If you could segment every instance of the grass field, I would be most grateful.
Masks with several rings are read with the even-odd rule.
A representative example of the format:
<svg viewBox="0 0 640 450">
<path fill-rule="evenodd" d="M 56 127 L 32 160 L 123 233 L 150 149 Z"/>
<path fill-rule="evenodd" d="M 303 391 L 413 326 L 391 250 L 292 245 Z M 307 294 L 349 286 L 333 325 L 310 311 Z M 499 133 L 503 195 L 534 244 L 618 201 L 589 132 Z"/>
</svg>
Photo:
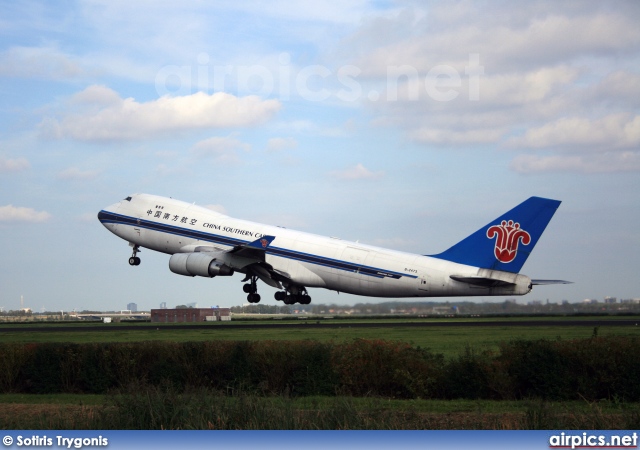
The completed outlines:
<svg viewBox="0 0 640 450">
<path fill-rule="evenodd" d="M 292 329 L 271 327 L 273 320 L 254 321 L 250 323 L 264 326 L 253 328 L 239 328 L 235 325 L 248 323 L 246 322 L 215 323 L 200 329 L 169 329 L 160 324 L 141 323 L 130 330 L 109 329 L 110 324 L 104 324 L 104 331 L 56 331 L 61 325 L 38 324 L 47 332 L 11 332 L 0 330 L 0 342 L 36 343 L 41 342 L 116 342 L 171 341 L 177 342 L 231 340 L 301 340 L 334 341 L 339 342 L 358 338 L 402 341 L 451 357 L 459 354 L 469 347 L 477 351 L 497 349 L 499 343 L 516 339 L 571 339 L 592 337 L 595 329 L 591 326 L 510 326 L 507 321 L 525 320 L 525 318 L 508 318 L 503 326 L 411 327 L 402 324 L 418 321 L 428 322 L 434 319 L 358 319 L 322 320 L 323 324 L 337 324 L 337 328 L 298 328 Z M 606 326 L 599 326 L 597 332 L 599 336 L 640 336 L 640 326 Z M 363 322 L 374 323 L 393 323 L 392 327 L 356 328 L 349 325 Z M 581 317 L 568 319 L 563 317 L 550 319 L 538 318 L 526 318 L 526 320 L 571 320 L 577 322 L 592 319 Z M 435 319 L 437 321 L 483 322 L 489 319 Z M 605 317 L 609 321 L 621 320 L 616 317 Z M 90 324 L 77 324 L 78 330 Z M 21 327 L 17 324 L 10 327 Z"/>
<path fill-rule="evenodd" d="M 637 405 L 621 404 L 613 402 L 572 402 L 550 403 L 536 401 L 402 400 L 391 400 L 376 398 L 330 397 L 224 397 L 200 392 L 180 394 L 155 391 L 124 396 L 50 395 L 45 396 L 23 395 L 0 395 L 0 427 L 7 429 L 288 429 L 495 429 L 510 430 L 533 429 L 637 429 L 640 424 L 640 410 Z"/>
<path fill-rule="evenodd" d="M 212 392 L 184 393 L 154 391 L 145 393 L 102 395 L 80 395 L 66 394 L 46 395 L 0 394 L 0 427 L 7 429 L 114 429 L 135 428 L 314 429 L 635 429 L 640 425 L 640 404 L 610 401 L 597 402 L 577 401 L 560 402 L 465 400 L 392 400 L 379 398 L 327 397 L 224 397 Z M 25 332 L 5 331 L 23 324 L 0 324 L 0 342 L 34 343 L 43 342 L 132 342 L 155 341 L 179 342 L 229 340 L 309 340 L 342 342 L 357 339 L 381 339 L 406 342 L 452 358 L 463 353 L 468 348 L 478 351 L 497 349 L 500 343 L 513 340 L 560 339 L 565 340 L 604 336 L 639 336 L 640 327 L 603 325 L 596 328 L 586 325 L 562 326 L 558 325 L 514 326 L 507 322 L 523 320 L 543 321 L 566 320 L 577 322 L 594 319 L 590 317 L 528 318 L 504 318 L 504 325 L 439 327 L 410 327 L 407 323 L 417 321 L 495 322 L 500 319 L 321 319 L 321 323 L 334 323 L 336 328 L 280 328 L 268 326 L 275 320 L 255 320 L 256 328 L 237 327 L 248 322 L 214 323 L 199 329 L 170 329 L 160 324 L 141 323 L 128 330 L 117 330 L 109 324 L 98 324 L 105 329 L 97 331 L 81 329 L 95 324 L 77 323 L 78 331 L 64 331 L 59 328 L 70 324 L 28 324 L 47 331 Z M 350 326 L 364 321 L 387 326 L 360 328 Z M 598 317 L 602 320 L 617 321 L 618 317 Z M 140 422 L 142 416 L 150 418 L 147 422 Z"/>
</svg>

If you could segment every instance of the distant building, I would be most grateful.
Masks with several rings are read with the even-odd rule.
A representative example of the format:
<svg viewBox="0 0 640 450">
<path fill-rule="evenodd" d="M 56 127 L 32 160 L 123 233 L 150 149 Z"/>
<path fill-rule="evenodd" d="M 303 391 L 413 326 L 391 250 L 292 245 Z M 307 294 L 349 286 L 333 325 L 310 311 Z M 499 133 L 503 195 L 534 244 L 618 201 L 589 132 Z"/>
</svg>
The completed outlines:
<svg viewBox="0 0 640 450">
<path fill-rule="evenodd" d="M 230 310 L 229 308 L 177 308 L 173 309 L 151 309 L 151 322 L 166 323 L 202 322 L 207 321 L 225 321 L 231 319 Z"/>
<path fill-rule="evenodd" d="M 617 303 L 617 299 L 618 298 L 614 297 L 607 296 L 606 298 L 605 296 L 604 303 L 607 304 L 613 304 Z"/>
<path fill-rule="evenodd" d="M 445 314 L 447 315 L 452 314 L 457 314 L 458 313 L 457 306 L 434 306 L 432 309 L 431 313 L 434 314 L 438 315 Z"/>
<path fill-rule="evenodd" d="M 166 302 L 161 302 L 160 305 L 160 309 L 167 309 L 167 307 Z"/>
<path fill-rule="evenodd" d="M 191 302 L 193 303 L 188 303 L 185 305 L 189 308 L 198 308 L 198 306 L 197 302 Z"/>
<path fill-rule="evenodd" d="M 133 314 L 133 312 L 137 312 L 137 304 L 135 303 L 130 303 L 128 304 L 127 305 L 127 310 L 130 310 Z"/>
</svg>

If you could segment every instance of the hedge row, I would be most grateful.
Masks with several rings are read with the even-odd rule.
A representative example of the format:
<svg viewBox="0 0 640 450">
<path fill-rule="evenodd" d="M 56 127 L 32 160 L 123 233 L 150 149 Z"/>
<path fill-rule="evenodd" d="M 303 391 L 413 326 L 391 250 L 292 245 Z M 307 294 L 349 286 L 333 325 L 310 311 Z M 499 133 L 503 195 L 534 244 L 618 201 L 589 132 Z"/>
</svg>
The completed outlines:
<svg viewBox="0 0 640 450">
<path fill-rule="evenodd" d="M 567 341 L 515 341 L 502 344 L 497 352 L 475 353 L 470 350 L 448 361 L 442 355 L 401 342 L 359 339 L 342 343 L 324 343 L 313 341 L 222 341 L 179 343 L 158 342 L 83 344 L 59 343 L 25 344 L 0 343 L 0 392 L 37 393 L 103 393 L 135 384 L 179 389 L 205 388 L 227 393 L 238 391 L 260 394 L 381 396 L 398 398 L 477 399 L 509 399 L 536 398 L 552 400 L 589 399 L 640 401 L 640 355 L 637 338 L 607 337 Z"/>
</svg>

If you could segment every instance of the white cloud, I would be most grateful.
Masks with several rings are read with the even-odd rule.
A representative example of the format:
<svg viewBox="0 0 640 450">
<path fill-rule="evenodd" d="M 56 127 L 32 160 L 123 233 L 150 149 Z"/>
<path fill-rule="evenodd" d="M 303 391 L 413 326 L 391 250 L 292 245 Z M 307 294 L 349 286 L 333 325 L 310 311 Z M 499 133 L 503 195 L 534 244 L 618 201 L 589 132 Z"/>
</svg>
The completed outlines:
<svg viewBox="0 0 640 450">
<path fill-rule="evenodd" d="M 525 105 L 530 103 L 543 101 L 553 94 L 557 92 L 559 88 L 563 88 L 577 79 L 580 70 L 564 65 L 553 67 L 544 67 L 530 71 L 522 72 L 508 72 L 484 77 L 480 80 L 479 93 L 479 101 L 484 108 L 488 104 L 495 105 Z"/>
<path fill-rule="evenodd" d="M 43 136 L 60 139 L 65 138 L 93 142 L 103 142 L 151 139 L 164 135 L 190 130 L 241 127 L 251 127 L 264 122 L 273 116 L 282 106 L 278 100 L 263 100 L 256 96 L 237 97 L 233 95 L 220 92 L 209 95 L 203 92 L 177 97 L 165 96 L 153 101 L 141 103 L 132 98 L 121 99 L 114 91 L 102 86 L 91 86 L 73 98 L 74 103 L 83 105 L 84 111 L 62 114 L 61 118 L 47 118 L 41 122 L 40 127 Z"/>
<path fill-rule="evenodd" d="M 572 106 L 566 96 L 566 92 L 577 75 L 577 70 L 563 66 L 520 73 L 507 73 L 481 77 L 478 101 L 470 100 L 468 80 L 462 79 L 460 85 L 453 88 L 458 96 L 450 101 L 438 101 L 428 96 L 423 79 L 401 80 L 397 89 L 393 88 L 382 95 L 382 100 L 367 104 L 377 114 L 372 123 L 377 125 L 398 127 L 404 130 L 407 136 L 414 141 L 429 144 L 462 145 L 496 143 L 502 142 L 505 137 L 514 134 L 513 127 L 522 127 L 529 122 L 552 119 Z"/>
<path fill-rule="evenodd" d="M 636 95 L 630 95 L 630 93 L 636 93 L 640 92 L 640 74 L 631 72 L 624 70 L 617 70 L 608 74 L 596 85 L 586 90 L 585 95 L 592 101 L 610 105 L 611 104 L 617 104 L 629 107 L 640 108 L 640 96 Z"/>
<path fill-rule="evenodd" d="M 445 129 L 421 128 L 414 131 L 410 132 L 410 137 L 414 140 L 418 142 L 438 144 L 447 144 L 456 145 L 473 144 L 494 143 L 499 141 L 505 133 L 507 129 L 475 129 L 461 130 Z"/>
<path fill-rule="evenodd" d="M 51 215 L 44 211 L 38 212 L 31 208 L 23 207 L 16 207 L 10 204 L 5 206 L 0 206 L 0 222 L 44 222 L 50 219 Z"/>
<path fill-rule="evenodd" d="M 345 180 L 360 180 L 369 179 L 367 180 L 379 179 L 384 176 L 384 172 L 373 172 L 368 169 L 360 163 L 354 167 L 339 171 L 335 171 L 331 172 L 331 176 L 338 179 Z"/>
<path fill-rule="evenodd" d="M 470 7 L 465 1 L 457 4 L 465 6 L 458 15 L 441 15 L 442 9 L 454 9 L 455 5 L 447 2 L 431 6 L 424 19 L 414 22 L 409 35 L 372 48 L 355 62 L 366 76 L 384 77 L 389 66 L 411 65 L 424 75 L 438 64 L 447 64 L 463 72 L 470 52 L 479 54 L 483 64 L 494 73 L 503 71 L 526 70 L 543 65 L 553 65 L 588 56 L 611 56 L 635 52 L 640 42 L 640 33 L 634 17 L 621 11 L 613 11 L 588 5 L 577 11 L 563 11 L 561 6 L 547 4 L 545 13 L 541 14 L 539 3 L 523 13 L 521 4 L 506 5 L 497 2 Z M 388 36 L 386 30 L 393 27 L 387 20 L 368 27 L 366 40 L 362 37 L 354 44 L 379 43 L 379 35 Z M 397 14 L 396 22 L 406 23 L 407 19 L 403 14 Z M 416 17 L 422 9 L 416 7 Z M 363 53 L 356 48 L 353 53 Z M 511 20 L 504 21 L 505 16 Z"/>
<path fill-rule="evenodd" d="M 640 116 L 637 115 L 633 117 L 625 113 L 619 113 L 593 120 L 588 118 L 578 117 L 561 118 L 555 121 L 536 128 L 529 129 L 522 137 L 511 138 L 506 144 L 516 147 L 537 148 L 551 148 L 555 147 L 584 149 L 585 148 L 619 149 L 636 147 L 640 145 Z"/>
<path fill-rule="evenodd" d="M 456 109 L 463 110 L 515 105 L 524 105 L 545 100 L 563 89 L 578 77 L 580 70 L 564 65 L 553 67 L 547 67 L 521 72 L 504 72 L 476 75 L 477 86 L 462 72 L 457 72 L 458 77 L 446 77 L 439 80 L 432 77 L 419 76 L 412 68 L 390 70 L 386 80 L 386 84 L 381 99 L 389 103 L 397 102 L 405 104 L 409 102 L 415 105 L 419 104 L 424 108 L 444 110 Z"/>
<path fill-rule="evenodd" d="M 61 52 L 56 47 L 24 47 L 16 46 L 8 49 L 0 54 L 0 75 L 14 77 L 43 79 L 54 80 L 66 80 L 75 79 L 85 74 L 85 70 L 70 56 Z"/>
<path fill-rule="evenodd" d="M 251 151 L 251 145 L 243 142 L 230 136 L 224 137 L 213 137 L 199 142 L 192 148 L 192 153 L 198 157 L 213 157 L 216 163 L 239 163 L 240 161 L 239 151 L 246 152 Z"/>
<path fill-rule="evenodd" d="M 636 152 L 608 152 L 603 154 L 589 155 L 552 155 L 548 156 L 528 155 L 521 155 L 515 158 L 510 164 L 510 168 L 518 173 L 529 174 L 551 172 L 599 173 L 630 172 L 640 172 L 640 154 Z"/>
<path fill-rule="evenodd" d="M 514 5 L 492 2 L 479 6 L 471 2 L 461 1 L 453 3 L 436 2 L 426 6 L 413 2 L 393 15 L 368 17 L 357 31 L 343 40 L 342 55 L 362 72 L 358 80 L 367 89 L 375 89 L 381 95 L 370 97 L 366 105 L 373 114 L 372 125 L 400 128 L 408 139 L 432 148 L 457 147 L 471 148 L 491 144 L 503 148 L 544 150 L 544 154 L 515 156 L 510 167 L 519 174 L 561 170 L 582 173 L 636 171 L 640 144 L 640 98 L 636 93 L 640 88 L 640 76 L 637 72 L 637 58 L 640 53 L 640 30 L 637 26 L 639 8 L 621 3 L 613 8 L 598 2 L 563 3 L 545 1 Z M 439 66 L 447 68 L 439 79 L 432 80 L 428 73 Z M 476 80 L 470 75 L 475 69 Z"/>
<path fill-rule="evenodd" d="M 0 158 L 0 173 L 17 172 L 28 169 L 30 168 L 30 164 L 27 160 L 23 158 L 13 159 L 8 159 Z"/>
<path fill-rule="evenodd" d="M 272 138 L 268 140 L 267 145 L 267 151 L 279 152 L 278 151 L 294 149 L 299 145 L 295 139 L 290 137 L 284 138 L 278 137 L 280 138 Z"/>
<path fill-rule="evenodd" d="M 61 180 L 70 181 L 80 181 L 93 180 L 100 174 L 96 171 L 87 170 L 89 171 L 83 171 L 75 167 L 70 167 L 58 173 L 57 178 Z"/>
<path fill-rule="evenodd" d="M 73 95 L 71 99 L 72 103 L 83 105 L 87 105 L 95 107 L 118 106 L 122 101 L 122 100 L 117 92 L 103 85 L 91 85 L 84 90 Z"/>
</svg>

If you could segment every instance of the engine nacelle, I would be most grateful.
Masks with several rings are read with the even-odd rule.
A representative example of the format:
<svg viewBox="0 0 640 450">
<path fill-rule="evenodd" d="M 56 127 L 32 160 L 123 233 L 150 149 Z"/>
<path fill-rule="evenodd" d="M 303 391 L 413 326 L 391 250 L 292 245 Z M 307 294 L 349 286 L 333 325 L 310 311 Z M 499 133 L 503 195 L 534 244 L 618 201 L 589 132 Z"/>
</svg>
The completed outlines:
<svg viewBox="0 0 640 450">
<path fill-rule="evenodd" d="M 182 275 L 189 276 L 200 276 L 204 277 L 225 276 L 233 275 L 234 271 L 228 266 L 223 263 L 217 262 L 215 258 L 204 253 L 195 252 L 197 253 L 177 253 L 171 256 L 169 263 L 169 267 L 172 272 Z"/>
</svg>

